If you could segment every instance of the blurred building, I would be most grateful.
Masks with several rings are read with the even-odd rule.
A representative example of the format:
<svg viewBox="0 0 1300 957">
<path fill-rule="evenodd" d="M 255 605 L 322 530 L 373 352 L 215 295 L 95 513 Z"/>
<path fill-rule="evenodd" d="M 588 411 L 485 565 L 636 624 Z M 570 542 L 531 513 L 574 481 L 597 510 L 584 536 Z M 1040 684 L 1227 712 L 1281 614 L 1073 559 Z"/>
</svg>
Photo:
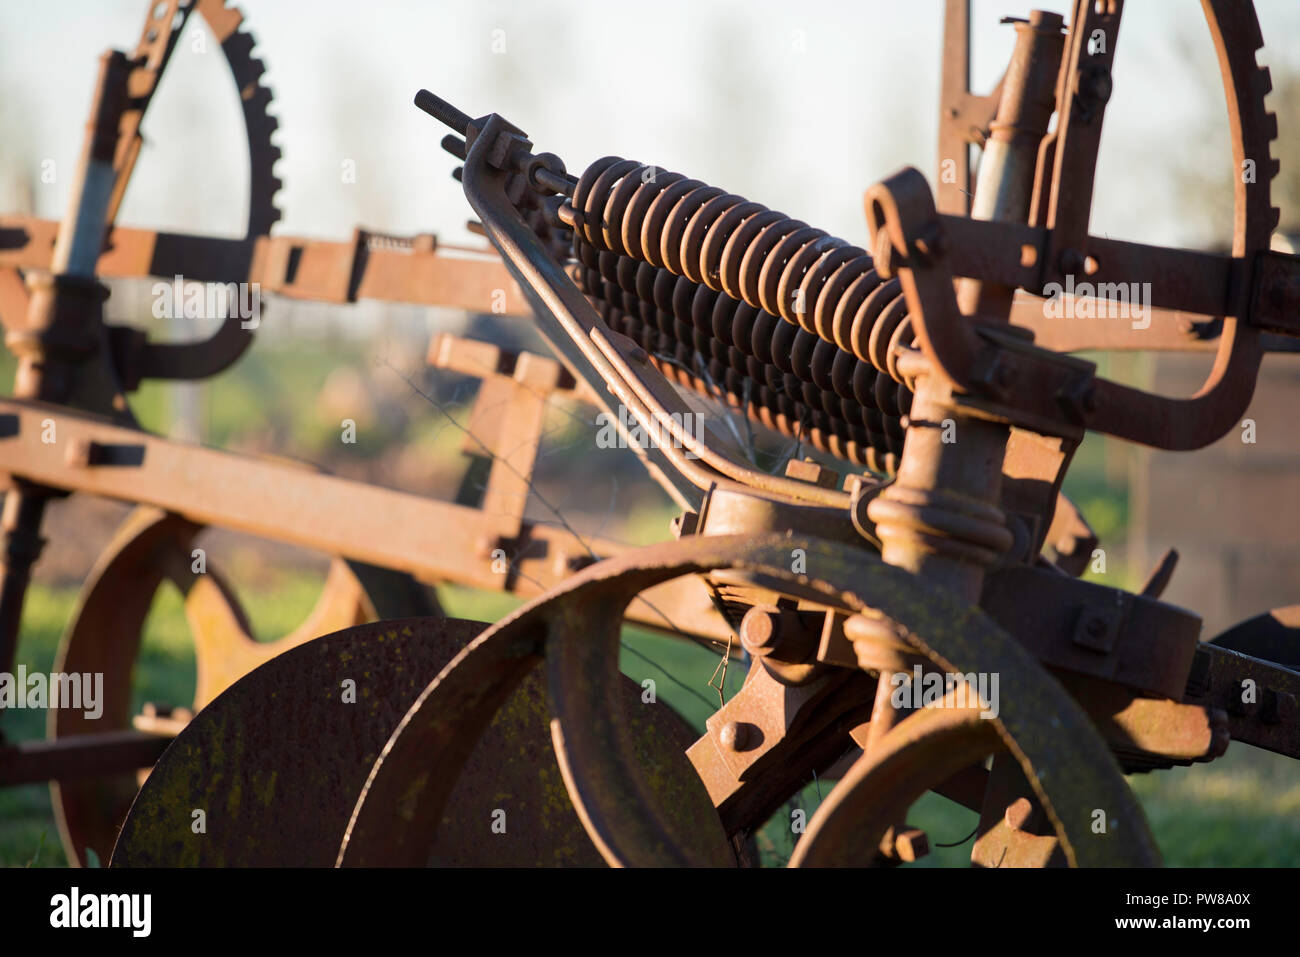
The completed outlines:
<svg viewBox="0 0 1300 957">
<path fill-rule="evenodd" d="M 1178 567 L 1162 598 L 1202 615 L 1204 638 L 1213 637 L 1235 623 L 1270 609 L 1300 603 L 1300 453 L 1296 425 L 1300 412 L 1300 353 L 1270 353 L 1264 357 L 1252 403 L 1239 426 L 1208 448 L 1192 453 L 1165 452 L 1143 449 L 1138 451 L 1131 492 L 1130 555 L 1142 576 L 1170 546 L 1179 552 Z M 1189 396 L 1203 383 L 1212 363 L 1209 353 L 1159 355 L 1148 387 L 1161 395 Z M 1274 247 L 1293 253 L 1300 236 L 1274 242 Z"/>
</svg>

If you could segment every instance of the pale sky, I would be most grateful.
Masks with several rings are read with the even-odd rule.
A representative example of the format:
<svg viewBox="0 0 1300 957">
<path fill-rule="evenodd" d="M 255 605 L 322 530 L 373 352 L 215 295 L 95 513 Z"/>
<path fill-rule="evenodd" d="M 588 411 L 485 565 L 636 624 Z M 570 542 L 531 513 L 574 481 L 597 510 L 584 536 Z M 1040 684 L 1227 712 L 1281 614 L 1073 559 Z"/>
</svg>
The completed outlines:
<svg viewBox="0 0 1300 957">
<path fill-rule="evenodd" d="M 561 0 L 502 3 L 479 0 L 373 0 L 369 2 L 248 0 L 240 5 L 258 42 L 280 122 L 282 233 L 343 239 L 354 225 L 400 233 L 434 231 L 448 241 L 464 241 L 468 205 L 448 174 L 456 163 L 436 146 L 444 130 L 410 104 L 415 90 L 426 86 L 473 115 L 499 111 L 577 171 L 599 156 L 615 153 L 686 173 L 808 221 L 854 242 L 865 239 L 861 200 L 865 187 L 908 164 L 933 177 L 942 8 L 940 0 L 848 2 L 630 2 Z M 1180 195 L 1170 179 L 1191 163 L 1230 185 L 1230 157 L 1217 68 L 1199 4 L 1185 0 L 1132 0 L 1125 12 L 1098 176 L 1092 232 L 1169 244 L 1203 245 L 1208 238 L 1181 214 L 1196 198 Z M 41 185 L 37 174 L 44 159 L 70 171 L 78 155 L 99 53 L 111 45 L 129 50 L 138 36 L 146 5 L 138 0 L 0 0 L 0 212 L 19 212 L 30 192 L 35 213 L 57 218 L 66 203 L 68 176 Z M 214 44 L 201 55 L 180 44 L 145 124 L 149 142 L 120 215 L 120 224 L 230 234 L 242 221 L 246 172 L 236 96 Z M 997 22 L 1002 15 L 1027 15 L 1029 4 L 980 0 L 976 4 L 975 86 L 987 90 L 1001 73 L 1014 31 Z M 1294 67 L 1300 44 L 1284 52 L 1284 41 L 1300 32 L 1300 3 L 1260 0 L 1265 64 Z M 340 172 L 344 160 L 356 161 L 357 184 L 344 184 Z"/>
</svg>

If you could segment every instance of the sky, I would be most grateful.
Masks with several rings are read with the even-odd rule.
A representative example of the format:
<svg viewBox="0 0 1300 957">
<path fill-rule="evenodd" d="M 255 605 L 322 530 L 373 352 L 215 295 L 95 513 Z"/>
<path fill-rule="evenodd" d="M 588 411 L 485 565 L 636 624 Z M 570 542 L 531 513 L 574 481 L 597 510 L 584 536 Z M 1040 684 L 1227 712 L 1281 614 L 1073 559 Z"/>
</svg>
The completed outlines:
<svg viewBox="0 0 1300 957">
<path fill-rule="evenodd" d="M 528 132 L 539 149 L 558 153 L 575 172 L 602 155 L 617 154 L 676 170 L 794 215 L 853 242 L 864 242 L 863 190 L 908 164 L 934 176 L 942 0 L 844 2 L 549 0 L 503 3 L 488 0 L 246 1 L 239 6 L 257 40 L 280 125 L 281 234 L 344 239 L 356 225 L 397 233 L 434 232 L 448 242 L 463 242 L 469 208 L 449 173 L 457 163 L 437 147 L 444 128 L 412 106 L 413 92 L 426 86 L 472 115 L 497 111 Z M 1187 209 L 1199 201 L 1181 185 L 1189 171 L 1229 192 L 1232 173 L 1221 87 L 1200 5 L 1190 0 L 1133 0 L 1125 11 L 1097 177 L 1093 233 L 1165 244 L 1204 246 L 1216 239 Z M 81 143 L 99 55 L 110 46 L 133 47 L 147 6 L 138 0 L 0 0 L 0 210 L 60 217 Z M 247 173 L 236 93 L 215 44 L 200 53 L 181 43 L 145 120 L 146 146 L 119 218 L 120 224 L 227 235 L 240 231 Z M 1011 50 L 1013 31 L 999 17 L 1027 15 L 1030 4 L 976 0 L 973 86 L 981 93 L 994 85 Z M 1257 5 L 1266 41 L 1261 62 L 1293 70 L 1300 45 L 1284 51 L 1282 39 L 1300 34 L 1300 3 L 1263 0 Z M 42 184 L 38 171 L 51 159 L 58 176 Z M 355 183 L 343 182 L 344 163 L 355 169 Z"/>
</svg>

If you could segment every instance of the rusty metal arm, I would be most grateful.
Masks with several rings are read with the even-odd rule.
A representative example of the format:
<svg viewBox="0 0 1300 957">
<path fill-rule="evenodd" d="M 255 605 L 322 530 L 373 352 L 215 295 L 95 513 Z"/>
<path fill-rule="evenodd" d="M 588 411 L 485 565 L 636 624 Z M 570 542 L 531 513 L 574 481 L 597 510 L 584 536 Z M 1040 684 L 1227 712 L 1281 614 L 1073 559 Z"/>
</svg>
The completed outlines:
<svg viewBox="0 0 1300 957">
<path fill-rule="evenodd" d="M 410 573 L 425 581 L 442 581 L 530 596 L 543 592 L 569 576 L 574 558 L 620 554 L 626 547 L 603 539 L 580 539 L 565 529 L 485 513 L 480 510 L 305 470 L 296 463 L 256 459 L 161 438 L 50 404 L 3 398 L 0 407 L 0 473 L 49 487 L 159 507 L 201 524 L 232 529 Z M 646 594 L 647 602 L 634 602 L 628 616 L 649 627 L 726 641 L 731 631 L 713 609 L 702 583 L 683 579 L 670 593 Z M 490 543 L 504 538 L 510 567 L 496 572 Z M 45 419 L 56 421 L 58 443 L 41 442 Z"/>
<path fill-rule="evenodd" d="M 1223 315 L 1248 307 L 1247 322 L 1261 329 L 1260 345 L 1267 352 L 1297 351 L 1293 336 L 1300 335 L 1300 263 L 1285 254 L 1258 253 L 1253 271 L 1241 258 L 1089 237 L 1089 245 L 1097 255 L 1097 271 L 1086 278 L 1094 290 L 1137 283 L 1150 290 L 1150 300 L 1139 304 L 1141 316 L 1047 316 L 1040 268 L 1048 238 L 1047 230 L 1018 224 L 939 215 L 950 241 L 953 274 L 1022 287 L 1012 307 L 1012 323 L 1033 330 L 1038 344 L 1055 351 L 1215 351 L 1218 347 Z M 103 278 L 184 278 L 210 282 L 242 274 L 266 292 L 298 300 L 339 304 L 375 300 L 531 317 L 533 312 L 514 279 L 491 248 L 451 251 L 431 233 L 401 238 L 358 229 L 349 242 L 287 236 L 259 237 L 251 255 L 245 241 L 116 227 L 111 230 L 95 271 Z M 0 268 L 48 269 L 58 222 L 31 217 L 0 217 Z M 0 317 L 25 315 L 25 291 L 15 278 L 0 301 Z M 1106 311 L 1106 299 L 1097 299 L 1097 310 Z M 1242 291 L 1248 275 L 1253 285 Z"/>
<path fill-rule="evenodd" d="M 965 215 L 969 213 L 973 186 L 969 158 L 969 145 L 983 143 L 1001 96 L 1002 80 L 989 95 L 978 95 L 970 92 L 970 0 L 947 0 L 945 7 L 940 111 L 938 137 L 939 185 L 936 190 L 938 208 L 946 214 Z M 951 162 L 952 182 L 944 174 Z"/>
<path fill-rule="evenodd" d="M 873 236 L 886 230 L 889 243 L 876 247 L 891 250 L 906 294 L 918 344 L 926 357 L 958 390 L 1016 408 L 1017 424 L 1050 434 L 1083 427 L 1165 449 L 1182 450 L 1204 447 L 1231 429 L 1250 402 L 1259 356 L 1254 347 L 1254 331 L 1226 322 L 1213 370 L 1203 388 L 1191 399 L 1172 399 L 1097 378 L 1094 365 L 1059 356 L 1023 343 L 987 338 L 958 312 L 952 288 L 953 275 L 970 269 L 954 267 L 951 258 L 965 243 L 948 236 L 922 174 L 909 168 L 867 191 L 866 202 L 868 223 Z M 1004 224 L 966 222 L 962 229 L 1005 228 Z"/>
<path fill-rule="evenodd" d="M 1216 644 L 1202 643 L 1197 647 L 1184 703 L 1218 707 L 1226 711 L 1231 739 L 1294 758 L 1300 758 L 1300 711 L 1296 708 L 1300 695 L 1300 672 Z"/>
<path fill-rule="evenodd" d="M 529 156 L 530 144 L 517 129 L 495 114 L 473 121 L 427 91 L 419 91 L 416 104 L 468 138 L 463 178 L 466 196 L 483 223 L 485 231 L 533 305 L 542 333 L 576 378 L 587 382 L 595 394 L 612 393 L 645 429 L 671 434 L 674 447 L 662 442 L 641 451 L 656 479 L 683 505 L 697 511 L 708 488 L 736 484 L 802 501 L 848 509 L 849 494 L 765 474 L 738 465 L 707 447 L 682 427 L 682 417 L 690 411 L 636 345 L 608 330 L 560 264 L 552 258 L 505 194 L 505 169 L 511 157 Z"/>
</svg>

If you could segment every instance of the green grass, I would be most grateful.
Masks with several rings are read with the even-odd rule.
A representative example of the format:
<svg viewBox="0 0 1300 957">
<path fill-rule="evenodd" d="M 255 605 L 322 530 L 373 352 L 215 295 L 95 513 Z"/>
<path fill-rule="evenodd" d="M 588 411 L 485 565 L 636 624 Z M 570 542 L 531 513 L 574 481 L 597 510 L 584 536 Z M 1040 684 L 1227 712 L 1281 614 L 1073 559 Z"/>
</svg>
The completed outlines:
<svg viewBox="0 0 1300 957">
<path fill-rule="evenodd" d="M 206 443 L 226 447 L 246 440 L 303 458 L 365 459 L 399 442 L 415 445 L 437 460 L 455 460 L 462 435 L 410 394 L 379 411 L 372 425 L 358 430 L 358 445 L 341 448 L 338 422 L 302 397 L 317 396 L 330 373 L 346 365 L 371 385 L 385 383 L 396 374 L 367 362 L 354 345 L 311 340 L 288 349 L 254 348 L 231 372 L 206 383 L 203 401 Z M 1237 744 L 1220 761 L 1132 778 L 1168 864 L 1300 866 L 1300 764 Z M 653 678 L 659 698 L 679 712 L 698 732 L 717 705 L 717 692 L 708 685 L 719 658 L 701 648 L 642 630 L 626 629 L 620 661 L 623 672 L 637 682 Z M 137 703 L 189 704 L 194 692 L 194 661 L 179 595 L 168 586 L 160 593 L 150 617 L 136 675 Z M 1091 435 L 1078 451 L 1064 487 L 1108 547 L 1122 543 L 1128 521 L 1127 489 L 1110 440 Z M 56 834 L 46 785 L 0 789 L 0 866 L 58 866 L 66 863 Z M 291 631 L 311 609 L 321 582 L 304 572 L 263 568 L 247 581 L 234 580 L 257 636 L 270 639 Z M 19 659 L 31 669 L 49 670 L 76 593 L 72 588 L 32 587 L 24 618 Z M 975 814 L 929 794 L 912 808 L 907 821 L 926 830 L 933 850 L 920 866 L 961 865 L 969 859 L 970 841 L 948 849 L 936 845 L 961 842 L 975 827 Z M 835 782 L 811 782 L 754 837 L 763 863 L 774 866 L 787 859 L 798 836 L 791 829 L 792 809 L 809 818 Z M 518 604 L 510 596 L 450 588 L 439 591 L 449 615 L 495 622 Z M 628 510 L 618 536 L 633 543 L 664 540 L 673 510 L 646 502 Z M 148 382 L 131 400 L 144 427 L 164 432 L 171 412 L 165 386 Z M 0 716 L 0 728 L 10 740 L 38 738 L 44 735 L 44 713 L 10 710 Z M 1145 569 L 1126 569 L 1111 555 L 1106 574 L 1086 576 L 1103 584 L 1132 587 Z M 551 441 L 560 447 L 571 440 L 580 423 L 553 416 Z M 726 696 L 734 695 L 744 677 L 744 665 L 734 660 L 727 674 Z M 0 388 L 12 378 L 13 358 L 0 349 Z M 574 475 L 584 467 L 575 455 Z"/>
<path fill-rule="evenodd" d="M 1236 744 L 1219 762 L 1131 777 L 1168 864 L 1187 866 L 1300 866 L 1300 767 L 1295 762 Z M 658 697 L 679 712 L 698 732 L 716 705 L 718 693 L 708 686 L 719 657 L 701 648 L 666 636 L 629 628 L 624 633 L 620 667 L 632 680 L 654 679 Z M 149 619 L 137 674 L 137 706 L 146 700 L 187 705 L 194 690 L 193 658 L 179 595 L 169 587 L 161 591 Z M 0 866 L 60 866 L 66 863 L 53 822 L 48 791 L 44 784 L 0 790 Z M 31 669 L 50 670 L 56 646 L 76 594 L 70 588 L 32 587 L 25 614 L 20 660 Z M 272 590 L 247 591 L 243 596 L 259 638 L 283 634 L 300 621 L 314 602 L 319 582 L 307 575 L 283 573 Z M 933 851 L 919 866 L 962 865 L 969 859 L 970 841 L 945 849 L 935 845 L 961 842 L 974 828 L 976 815 L 936 795 L 926 795 L 909 813 L 908 822 L 927 831 Z M 799 808 L 808 819 L 835 782 L 811 782 L 755 836 L 763 864 L 778 865 L 787 859 L 795 843 L 790 811 Z M 439 592 L 450 615 L 486 621 L 496 620 L 518 604 L 511 597 L 450 587 Z M 3 714 L 3 729 L 10 740 L 42 737 L 44 713 L 10 709 Z M 734 660 L 728 672 L 726 696 L 734 694 L 743 680 L 744 666 Z"/>
</svg>

